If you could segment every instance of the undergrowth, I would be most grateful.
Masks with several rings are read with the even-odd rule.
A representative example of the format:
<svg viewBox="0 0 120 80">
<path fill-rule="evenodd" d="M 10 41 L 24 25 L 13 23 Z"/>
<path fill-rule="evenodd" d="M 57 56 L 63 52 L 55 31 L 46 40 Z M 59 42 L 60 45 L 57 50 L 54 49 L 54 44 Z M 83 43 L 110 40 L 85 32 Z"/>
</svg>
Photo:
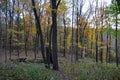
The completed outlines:
<svg viewBox="0 0 120 80">
<path fill-rule="evenodd" d="M 120 80 L 120 68 L 116 67 L 117 66 L 113 63 L 105 64 L 107 63 L 97 63 L 91 59 L 84 59 L 82 60 L 81 60 L 75 64 L 71 64 L 64 62 L 62 63 L 64 68 L 65 68 L 66 72 L 65 70 L 65 74 L 67 74 L 67 77 L 68 75 L 70 79 L 68 80 Z"/>
<path fill-rule="evenodd" d="M 65 61 L 61 61 L 59 64 L 60 66 L 60 70 L 62 70 L 62 72 L 58 74 L 59 70 L 58 72 L 51 70 L 46 69 L 44 64 L 29 63 L 13 64 L 1 64 L 0 67 L 0 80 L 120 80 L 120 68 L 116 67 L 115 63 L 99 63 L 101 62 L 96 63 L 93 59 L 86 58 L 88 59 L 82 59 L 77 62 L 73 64 L 70 63 Z M 64 78 L 62 78 L 62 75 L 67 76 Z"/>
<path fill-rule="evenodd" d="M 24 64 L 25 63 L 17 65 L 15 64 L 1 64 L 0 67 L 0 80 L 59 80 L 59 76 L 56 74 L 55 73 L 55 72 L 51 70 L 45 69 L 44 64 L 37 64 L 33 63 L 29 64 L 31 63 L 27 64 L 26 63 Z"/>
</svg>

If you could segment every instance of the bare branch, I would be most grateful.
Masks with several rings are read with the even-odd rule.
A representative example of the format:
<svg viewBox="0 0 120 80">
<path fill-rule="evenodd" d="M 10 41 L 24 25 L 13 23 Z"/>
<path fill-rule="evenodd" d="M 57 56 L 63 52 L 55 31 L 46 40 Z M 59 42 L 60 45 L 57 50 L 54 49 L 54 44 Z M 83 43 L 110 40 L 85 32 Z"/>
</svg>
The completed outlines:
<svg viewBox="0 0 120 80">
<path fill-rule="evenodd" d="M 61 0 L 59 0 L 56 6 L 57 9 L 59 5 L 61 1 Z"/>
</svg>

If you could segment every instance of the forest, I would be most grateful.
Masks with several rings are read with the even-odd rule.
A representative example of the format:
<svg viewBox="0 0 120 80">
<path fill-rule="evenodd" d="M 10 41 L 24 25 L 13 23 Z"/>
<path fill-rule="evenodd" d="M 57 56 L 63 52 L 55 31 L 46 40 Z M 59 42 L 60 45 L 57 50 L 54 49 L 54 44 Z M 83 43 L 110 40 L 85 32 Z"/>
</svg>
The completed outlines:
<svg viewBox="0 0 120 80">
<path fill-rule="evenodd" d="M 0 80 L 120 80 L 120 35 L 120 0 L 0 0 Z"/>
</svg>

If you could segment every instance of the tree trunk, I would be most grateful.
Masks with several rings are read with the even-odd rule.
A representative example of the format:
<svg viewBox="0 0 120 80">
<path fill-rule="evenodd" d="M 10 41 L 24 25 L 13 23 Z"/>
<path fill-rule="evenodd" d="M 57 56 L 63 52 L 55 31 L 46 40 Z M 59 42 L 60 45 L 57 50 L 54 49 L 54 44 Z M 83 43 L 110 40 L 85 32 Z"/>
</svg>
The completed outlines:
<svg viewBox="0 0 120 80">
<path fill-rule="evenodd" d="M 118 9 L 116 4 L 116 23 L 115 21 L 116 29 L 116 37 L 115 42 L 115 46 L 116 58 L 116 65 L 118 68 L 118 60 L 119 62 L 118 57 L 118 39 L 117 41 L 118 33 L 117 35 L 118 29 L 118 20 L 117 22 L 118 18 Z"/>
<path fill-rule="evenodd" d="M 7 26 L 8 28 L 7 22 L 8 20 L 7 9 L 8 11 L 7 7 L 8 1 L 6 0 L 6 10 L 5 17 L 6 15 L 5 22 L 6 20 L 5 26 L 6 24 L 5 28 L 6 26 L 5 31 L 5 38 L 4 42 L 5 46 L 4 49 L 5 47 L 5 62 L 7 62 Z"/>
<path fill-rule="evenodd" d="M 27 56 L 27 41 L 28 39 L 26 30 L 25 25 L 25 23 L 24 12 L 22 12 L 23 18 L 24 31 L 24 40 L 25 46 L 24 44 L 25 52 L 26 58 Z M 24 9 L 24 5 L 23 3 L 23 7 Z"/>
<path fill-rule="evenodd" d="M 57 48 L 57 11 L 56 0 L 51 0 L 52 8 L 52 29 L 53 27 L 52 36 L 52 47 L 53 51 L 52 49 L 53 55 L 53 68 L 54 70 L 58 70 L 58 61 Z"/>
<path fill-rule="evenodd" d="M 33 8 L 34 14 L 36 21 L 36 26 L 37 32 L 39 37 L 40 36 L 41 47 L 41 51 L 44 63 L 45 62 L 46 62 L 45 58 L 44 45 L 43 41 L 43 37 L 42 33 L 41 28 L 39 17 L 38 17 L 36 8 Z M 34 0 L 30 0 L 32 1 L 32 6 L 35 6 L 35 4 Z"/>
<path fill-rule="evenodd" d="M 65 17 L 65 13 L 63 14 L 63 18 L 64 30 L 64 48 L 63 57 L 67 56 L 66 55 L 66 26 Z"/>
<path fill-rule="evenodd" d="M 96 51 L 96 62 L 98 62 L 98 23 L 97 14 L 96 10 L 98 9 L 98 0 L 96 1 L 96 5 L 95 14 L 96 21 L 95 25 L 96 23 L 95 35 L 96 43 L 95 41 Z"/>
<path fill-rule="evenodd" d="M 17 11 L 17 30 L 19 33 L 20 29 L 20 13 L 18 9 Z M 19 52 L 20 49 L 19 42 L 18 42 L 17 47 L 17 52 L 19 58 L 20 55 L 20 50 Z M 20 41 L 19 38 L 20 40 L 20 35 L 18 33 L 17 36 L 18 41 L 19 41 Z M 19 1 L 17 1 L 17 6 L 19 9 Z"/>
<path fill-rule="evenodd" d="M 73 29 L 74 25 L 74 0 L 72 0 L 73 5 L 72 10 L 72 33 L 71 46 L 71 51 L 72 49 L 71 53 L 72 51 L 71 56 L 71 62 L 73 62 L 73 52 L 74 54 L 73 49 L 73 41 L 74 43 L 73 39 L 74 33 L 73 34 L 74 30 L 73 31 L 74 27 Z"/>
<path fill-rule="evenodd" d="M 76 20 L 77 18 L 77 22 L 76 35 L 76 50 L 75 55 L 76 53 L 75 57 L 75 60 L 78 61 L 78 24 L 79 26 L 78 21 L 78 0 L 77 1 L 77 15 Z"/>
</svg>

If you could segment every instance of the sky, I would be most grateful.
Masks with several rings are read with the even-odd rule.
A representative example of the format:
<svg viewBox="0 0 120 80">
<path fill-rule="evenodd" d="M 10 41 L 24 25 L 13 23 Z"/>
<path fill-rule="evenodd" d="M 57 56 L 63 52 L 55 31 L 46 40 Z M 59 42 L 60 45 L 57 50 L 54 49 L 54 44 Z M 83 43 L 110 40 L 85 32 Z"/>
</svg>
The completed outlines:
<svg viewBox="0 0 120 80">
<path fill-rule="evenodd" d="M 86 2 L 85 3 L 83 9 L 84 11 L 88 9 L 90 4 L 92 4 L 92 5 L 94 9 L 96 5 L 96 1 L 94 0 L 82 0 Z M 98 7 L 101 7 L 101 4 L 103 6 L 104 4 L 104 8 L 106 6 L 109 6 L 111 4 L 111 0 L 98 0 Z"/>
<path fill-rule="evenodd" d="M 81 12 L 85 12 L 90 8 L 90 4 L 92 4 L 92 6 L 94 9 L 96 5 L 96 1 L 95 3 L 96 0 L 83 0 L 83 1 L 84 3 L 83 10 L 82 8 L 83 11 Z M 110 5 L 111 4 L 111 0 L 98 0 L 98 7 L 100 7 L 102 3 L 103 5 L 104 3 L 104 7 Z M 66 0 L 67 4 L 68 7 L 72 7 L 72 6 L 71 3 L 72 5 L 72 0 Z M 75 4 L 76 3 L 75 5 L 78 3 L 75 2 L 79 1 L 78 2 L 79 5 L 80 1 L 82 1 L 82 0 L 74 0 Z M 72 8 L 68 8 L 70 9 L 70 12 L 72 12 Z"/>
<path fill-rule="evenodd" d="M 83 13 L 87 13 L 86 12 L 90 7 L 90 2 L 92 4 L 92 8 L 95 9 L 96 4 L 96 0 L 84 0 L 82 1 L 84 2 L 84 5 L 82 11 Z M 68 12 L 69 10 L 69 14 L 66 16 L 69 17 L 72 21 L 72 5 L 71 6 L 72 0 L 66 0 L 68 8 L 69 7 L 71 7 L 71 8 L 69 8 Z M 104 3 L 104 8 L 105 6 L 109 6 L 111 4 L 111 0 L 98 0 L 98 7 L 100 7 L 102 3 L 103 5 Z M 81 3 L 79 2 L 83 0 L 79 0 L 74 0 L 74 1 L 76 4 L 75 4 L 76 6 L 77 2 L 78 1 L 78 5 L 79 4 Z M 68 4 L 69 1 L 70 4 Z M 75 9 L 76 9 L 76 8 L 75 7 Z M 88 14 L 89 14 L 89 13 L 88 12 Z M 70 23 L 70 25 L 71 25 L 71 24 Z"/>
</svg>

